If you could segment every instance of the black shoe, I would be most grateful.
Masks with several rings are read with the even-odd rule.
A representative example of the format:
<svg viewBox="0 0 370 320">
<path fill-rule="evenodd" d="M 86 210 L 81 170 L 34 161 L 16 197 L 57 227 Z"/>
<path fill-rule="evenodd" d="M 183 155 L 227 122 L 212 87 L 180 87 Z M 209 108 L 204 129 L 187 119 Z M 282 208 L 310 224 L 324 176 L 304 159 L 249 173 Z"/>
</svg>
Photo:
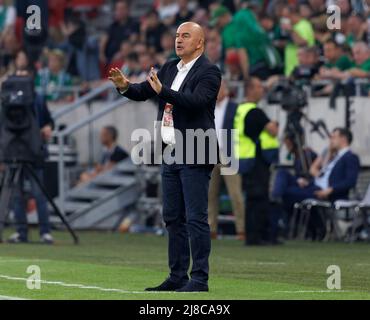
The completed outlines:
<svg viewBox="0 0 370 320">
<path fill-rule="evenodd" d="M 181 281 L 183 282 L 175 282 L 169 279 L 166 279 L 163 283 L 156 287 L 150 288 L 146 288 L 145 291 L 176 291 L 176 290 L 185 286 L 187 282 Z"/>
<path fill-rule="evenodd" d="M 208 292 L 209 290 L 208 285 L 204 284 L 194 281 L 189 281 L 185 286 L 175 291 L 178 292 Z"/>
</svg>

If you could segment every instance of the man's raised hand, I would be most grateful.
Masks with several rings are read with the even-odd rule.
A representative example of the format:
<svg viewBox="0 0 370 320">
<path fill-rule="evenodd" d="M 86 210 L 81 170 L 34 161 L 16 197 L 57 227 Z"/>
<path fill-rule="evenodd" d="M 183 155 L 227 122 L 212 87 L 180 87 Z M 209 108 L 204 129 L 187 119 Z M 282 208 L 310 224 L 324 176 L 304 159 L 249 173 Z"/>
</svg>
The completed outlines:
<svg viewBox="0 0 370 320">
<path fill-rule="evenodd" d="M 125 91 L 128 89 L 130 82 L 124 75 L 119 68 L 111 68 L 109 72 L 109 76 L 108 79 L 113 82 L 116 87 L 121 91 Z"/>
</svg>

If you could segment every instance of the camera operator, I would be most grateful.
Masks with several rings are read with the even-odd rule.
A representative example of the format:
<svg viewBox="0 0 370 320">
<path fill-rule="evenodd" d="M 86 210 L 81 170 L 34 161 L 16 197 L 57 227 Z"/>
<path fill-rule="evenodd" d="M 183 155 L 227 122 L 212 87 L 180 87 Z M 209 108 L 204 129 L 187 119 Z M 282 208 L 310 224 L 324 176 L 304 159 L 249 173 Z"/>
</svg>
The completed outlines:
<svg viewBox="0 0 370 320">
<path fill-rule="evenodd" d="M 8 240 L 9 243 L 23 243 L 28 242 L 28 232 L 26 210 L 26 197 L 25 182 L 29 181 L 29 189 L 34 197 L 36 202 L 40 232 L 41 242 L 47 244 L 53 244 L 53 238 L 50 232 L 49 213 L 47 207 L 47 200 L 35 181 L 30 175 L 23 172 L 18 185 L 16 186 L 13 198 L 13 209 L 15 214 L 16 226 L 16 231 Z M 46 99 L 42 96 L 36 94 L 34 105 L 35 112 L 40 130 L 44 143 L 44 158 L 47 159 L 47 149 L 46 145 L 52 134 L 54 123 L 52 119 L 46 103 Z M 41 165 L 34 165 L 34 169 L 40 181 L 43 181 L 44 170 Z M 15 75 L 28 77 L 32 74 L 27 70 L 17 70 Z"/>
<path fill-rule="evenodd" d="M 264 93 L 264 89 L 261 82 L 258 78 L 252 77 L 245 83 L 246 102 L 238 106 L 234 122 L 234 128 L 239 130 L 238 141 L 236 145 L 235 155 L 239 158 L 239 168 L 240 172 L 243 176 L 243 186 L 246 192 L 246 245 L 261 245 L 269 241 L 275 242 L 275 239 L 269 239 L 266 236 L 267 217 L 269 210 L 269 195 L 270 165 L 278 160 L 278 153 L 279 143 L 277 139 L 278 131 L 278 125 L 276 121 L 271 121 L 263 111 L 257 107 L 258 102 L 263 98 Z"/>
</svg>

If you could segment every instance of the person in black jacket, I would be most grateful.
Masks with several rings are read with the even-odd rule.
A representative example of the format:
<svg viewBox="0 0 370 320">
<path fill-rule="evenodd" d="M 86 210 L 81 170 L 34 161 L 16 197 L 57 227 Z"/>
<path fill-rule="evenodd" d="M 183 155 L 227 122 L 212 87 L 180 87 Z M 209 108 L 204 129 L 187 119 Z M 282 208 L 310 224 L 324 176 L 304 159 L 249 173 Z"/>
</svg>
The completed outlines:
<svg viewBox="0 0 370 320">
<path fill-rule="evenodd" d="M 23 173 L 19 184 L 15 189 L 13 200 L 13 207 L 15 215 L 16 225 L 17 230 L 8 240 L 9 243 L 21 243 L 28 242 L 28 232 L 26 210 L 26 191 L 32 194 L 36 202 L 38 218 L 40 229 L 40 234 L 41 242 L 47 244 L 51 244 L 55 241 L 50 233 L 49 213 L 47 207 L 47 201 L 45 196 L 38 186 L 35 180 L 27 173 Z M 45 160 L 48 156 L 47 147 L 48 140 L 50 140 L 54 126 L 54 122 L 47 106 L 46 97 L 36 94 L 34 105 L 35 113 L 40 130 L 42 138 L 45 144 L 43 149 L 45 150 L 44 156 Z M 40 181 L 44 181 L 44 167 L 35 164 L 34 169 Z M 28 76 L 29 72 L 25 70 L 15 72 L 17 76 Z"/>
<path fill-rule="evenodd" d="M 169 235 L 169 261 L 170 273 L 169 278 L 157 287 L 146 289 L 153 291 L 176 291 L 185 292 L 208 291 L 209 257 L 211 246 L 207 209 L 208 203 L 208 190 L 211 173 L 214 166 L 219 161 L 218 152 L 217 137 L 215 129 L 214 116 L 215 105 L 221 81 L 221 71 L 204 56 L 204 31 L 197 23 L 188 22 L 180 25 L 177 30 L 175 44 L 176 54 L 181 58 L 167 62 L 157 73 L 152 69 L 146 81 L 139 84 L 131 84 L 119 69 L 111 69 L 109 78 L 114 83 L 121 94 L 133 100 L 143 101 L 157 96 L 159 104 L 158 120 L 160 124 L 159 128 L 162 139 L 160 143 L 165 145 L 164 160 L 161 167 L 163 194 L 163 215 Z M 197 149 L 199 142 L 195 137 L 186 136 L 186 131 L 190 129 L 197 130 L 201 133 L 209 133 L 209 138 L 205 142 L 202 148 Z M 190 282 L 188 275 L 188 271 L 190 263 L 190 253 L 193 261 Z M 167 154 L 175 156 L 175 163 L 169 164 Z M 189 148 L 192 141 L 194 146 Z M 184 142 L 181 147 L 182 138 Z"/>
</svg>

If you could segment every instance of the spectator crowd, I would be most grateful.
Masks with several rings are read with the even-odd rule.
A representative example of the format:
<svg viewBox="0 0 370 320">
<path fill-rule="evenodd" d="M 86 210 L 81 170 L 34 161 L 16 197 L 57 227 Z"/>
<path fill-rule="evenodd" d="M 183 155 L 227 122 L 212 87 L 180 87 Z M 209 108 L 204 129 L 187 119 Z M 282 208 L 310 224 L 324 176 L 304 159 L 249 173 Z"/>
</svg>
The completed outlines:
<svg viewBox="0 0 370 320">
<path fill-rule="evenodd" d="M 196 21 L 206 30 L 206 56 L 220 67 L 226 80 L 241 81 L 253 76 L 273 82 L 281 76 L 310 80 L 345 80 L 359 78 L 368 78 L 370 70 L 370 4 L 368 0 L 211 0 L 204 1 L 174 0 L 148 1 L 143 14 L 139 14 L 134 1 L 90 1 L 64 0 L 12 1 L 0 0 L 0 71 L 2 78 L 20 68 L 31 68 L 35 74 L 35 82 L 38 87 L 47 91 L 49 101 L 67 102 L 72 99 L 65 88 L 75 85 L 81 86 L 81 92 L 107 79 L 107 71 L 112 67 L 120 67 L 134 82 L 144 80 L 151 66 L 161 67 L 167 59 L 175 58 L 174 41 L 177 27 L 185 21 Z M 26 10 L 29 4 L 40 5 L 43 31 L 37 34 L 29 34 L 24 28 L 28 15 Z M 327 9 L 331 4 L 340 9 L 340 16 L 334 17 Z M 330 93 L 330 86 L 325 86 L 318 94 Z M 369 95 L 368 85 L 362 93 Z M 103 17 L 107 23 L 98 23 Z"/>
</svg>

